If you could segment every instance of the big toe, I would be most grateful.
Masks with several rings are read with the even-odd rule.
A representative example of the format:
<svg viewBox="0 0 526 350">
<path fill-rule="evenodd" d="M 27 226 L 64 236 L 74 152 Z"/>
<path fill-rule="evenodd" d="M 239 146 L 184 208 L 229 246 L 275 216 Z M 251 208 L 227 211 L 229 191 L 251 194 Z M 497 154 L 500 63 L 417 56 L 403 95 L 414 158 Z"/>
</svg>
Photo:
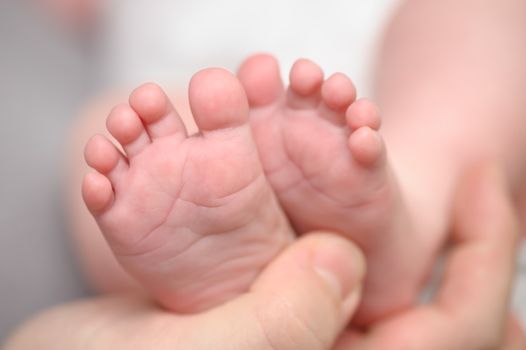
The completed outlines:
<svg viewBox="0 0 526 350">
<path fill-rule="evenodd" d="M 246 92 L 250 105 L 254 107 L 264 106 L 270 104 L 279 98 L 282 94 L 284 90 L 283 84 L 281 79 L 279 66 L 277 60 L 272 56 L 268 54 L 256 54 L 245 60 L 238 70 L 238 77 L 242 84 Z"/>
<path fill-rule="evenodd" d="M 365 126 L 351 133 L 348 143 L 351 153 L 355 159 L 363 165 L 378 165 L 381 160 L 384 159 L 386 154 L 385 147 L 383 140 L 377 131 Z"/>
<path fill-rule="evenodd" d="M 249 107 L 245 92 L 239 80 L 229 72 L 223 69 L 217 68 L 210 68 L 201 71 L 194 75 L 190 83 L 189 90 L 189 99 L 192 112 L 196 123 L 200 130 L 204 132 L 224 128 L 235 127 L 247 123 Z"/>
</svg>

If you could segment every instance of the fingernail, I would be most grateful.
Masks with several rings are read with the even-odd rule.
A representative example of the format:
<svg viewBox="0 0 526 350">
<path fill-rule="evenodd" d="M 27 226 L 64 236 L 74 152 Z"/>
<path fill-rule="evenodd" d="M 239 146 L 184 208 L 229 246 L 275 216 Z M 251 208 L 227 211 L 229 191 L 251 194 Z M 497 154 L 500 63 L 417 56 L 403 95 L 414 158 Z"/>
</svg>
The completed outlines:
<svg viewBox="0 0 526 350">
<path fill-rule="evenodd" d="M 364 273 L 365 265 L 363 256 L 357 247 L 344 239 L 333 235 L 322 243 L 317 246 L 312 260 L 314 269 L 316 272 L 339 297 L 343 300 L 355 291 L 361 283 Z"/>
</svg>

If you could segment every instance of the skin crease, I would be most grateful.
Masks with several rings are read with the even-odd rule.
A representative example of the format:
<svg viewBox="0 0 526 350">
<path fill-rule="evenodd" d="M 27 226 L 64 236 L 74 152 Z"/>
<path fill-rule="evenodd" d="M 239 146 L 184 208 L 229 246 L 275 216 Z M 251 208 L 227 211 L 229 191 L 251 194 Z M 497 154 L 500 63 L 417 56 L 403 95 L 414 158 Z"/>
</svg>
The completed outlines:
<svg viewBox="0 0 526 350">
<path fill-rule="evenodd" d="M 477 11 L 473 13 L 471 1 L 406 1 L 393 18 L 383 45 L 381 59 L 378 65 L 375 96 L 385 116 L 382 128 L 393 167 L 399 179 L 417 227 L 425 227 L 429 238 L 427 251 L 437 251 L 443 241 L 451 199 L 453 186 L 459 173 L 465 166 L 488 156 L 503 162 L 514 189 L 520 188 L 524 165 L 522 154 L 525 128 L 523 106 L 519 95 L 510 92 L 524 91 L 522 74 L 525 51 L 519 33 L 524 33 L 524 2 L 516 0 L 488 1 L 476 2 Z M 87 108 L 81 122 L 73 133 L 72 149 L 69 173 L 73 174 L 70 188 L 73 230 L 88 277 L 97 290 L 104 291 L 123 290 L 134 284 L 121 270 L 100 235 L 93 234 L 98 229 L 82 204 L 78 191 L 86 167 L 80 160 L 81 151 L 89 136 L 101 132 L 102 118 L 116 101 L 122 101 L 126 97 L 110 98 L 99 101 Z M 182 92 L 171 93 L 190 132 L 195 131 L 187 101 Z M 451 127 L 433 129 L 445 135 L 432 138 L 421 132 L 438 120 L 440 125 L 458 126 L 458 132 L 453 133 Z M 509 118 L 508 123 L 495 123 L 495 116 L 501 116 L 504 111 Z M 465 96 L 453 88 L 465 85 L 470 94 Z M 482 43 L 470 40 L 470 47 L 462 44 L 472 37 L 485 38 Z M 436 189 L 433 199 L 426 195 L 428 187 Z M 432 96 L 439 96 L 450 103 L 436 103 Z M 438 68 L 456 73 L 434 74 Z M 507 67 L 515 74 L 503 74 L 501 67 Z M 450 139 L 453 135 L 459 135 L 445 145 L 448 149 L 444 150 L 444 139 Z M 422 77 L 427 77 L 424 91 L 419 82 Z M 462 158 L 452 157 L 463 150 Z M 449 31 L 440 30 L 446 22 Z M 483 60 L 473 60 L 472 57 L 488 57 Z M 487 139 L 506 141 L 487 143 Z M 473 19 L 469 23 L 463 20 L 466 16 Z M 451 52 L 455 55 L 443 56 L 443 52 Z M 475 147 L 471 144 L 483 144 L 484 148 Z M 430 138 L 438 140 L 437 144 L 429 142 Z M 422 23 L 426 23 L 426 30 L 422 32 Z M 404 128 L 400 128 L 400 120 L 404 123 Z M 496 25 L 505 21 L 506 26 Z M 411 147 L 417 143 L 422 147 Z M 500 40 L 504 36 L 510 40 Z"/>
<path fill-rule="evenodd" d="M 161 310 L 144 297 L 130 296 L 101 297 L 64 305 L 45 312 L 24 324 L 6 343 L 5 350 L 40 349 L 141 349 L 154 347 L 159 350 L 178 348 L 201 349 L 258 349 L 353 350 L 381 349 L 476 350 L 481 349 L 514 350 L 525 349 L 526 340 L 514 320 L 509 318 L 508 305 L 515 265 L 514 260 L 519 239 L 519 227 L 503 174 L 493 165 L 485 165 L 472 170 L 462 181 L 457 192 L 452 220 L 452 238 L 454 243 L 447 260 L 444 278 L 434 301 L 427 305 L 416 307 L 363 333 L 347 330 L 340 334 L 357 306 L 365 270 L 364 259 L 358 249 L 347 240 L 325 233 L 312 233 L 295 242 L 266 268 L 247 294 L 241 296 L 224 305 L 201 314 L 182 316 Z M 483 279 L 477 271 L 484 271 Z"/>
<path fill-rule="evenodd" d="M 87 163 L 97 171 L 86 176 L 83 185 L 83 197 L 122 266 L 148 289 L 164 307 L 172 311 L 189 313 L 198 312 L 221 303 L 246 290 L 262 268 L 292 240 L 294 236 L 269 184 L 264 175 L 250 128 L 246 96 L 240 83 L 235 76 L 223 69 L 209 68 L 196 73 L 190 82 L 189 95 L 194 117 L 200 128 L 200 133 L 188 136 L 175 110 L 162 90 L 156 84 L 145 84 L 132 92 L 128 104 L 121 104 L 112 109 L 107 120 L 108 131 L 121 143 L 127 157 L 120 153 L 109 140 L 99 135 L 92 137 L 86 146 L 85 155 Z"/>
<path fill-rule="evenodd" d="M 466 100 L 459 99 L 459 103 L 470 102 L 457 110 L 451 111 L 451 104 L 424 103 L 427 99 L 422 99 L 423 103 L 418 103 L 414 105 L 400 102 L 405 100 L 404 96 L 409 96 L 414 102 L 414 91 L 411 91 L 411 78 L 425 76 L 425 74 L 412 69 L 410 70 L 399 69 L 398 62 L 407 62 L 407 59 L 403 57 L 395 57 L 395 59 L 386 59 L 384 63 L 384 67 L 380 69 L 383 73 L 378 75 L 385 81 L 378 81 L 378 97 L 383 110 L 388 118 L 384 126 L 389 147 L 392 148 L 391 155 L 395 159 L 394 163 L 406 164 L 414 159 L 420 159 L 424 165 L 419 167 L 407 167 L 407 169 L 414 169 L 425 171 L 438 168 L 443 169 L 460 169 L 463 167 L 452 167 L 448 159 L 429 157 L 429 150 L 424 147 L 417 150 L 413 148 L 408 149 L 404 147 L 402 142 L 397 142 L 397 140 L 404 136 L 397 133 L 397 128 L 388 126 L 396 124 L 399 116 L 420 116 L 425 115 L 432 119 L 437 119 L 445 116 L 453 118 L 453 123 L 441 122 L 445 125 L 457 124 L 466 115 L 471 115 L 478 120 L 472 122 L 468 122 L 469 126 L 482 124 L 488 127 L 480 130 L 490 130 L 491 134 L 474 135 L 485 139 L 495 136 L 495 129 L 501 133 L 501 128 L 495 128 L 492 123 L 485 124 L 480 122 L 480 120 L 489 120 L 487 112 L 492 110 L 495 106 L 491 108 L 483 107 L 479 110 L 480 100 L 491 101 L 501 100 L 500 98 L 478 97 Z M 433 203 L 429 203 L 426 199 L 421 197 L 421 193 L 427 193 L 423 190 L 408 191 L 412 197 L 411 203 L 416 203 L 414 211 L 418 213 L 415 217 L 422 218 L 422 222 L 427 223 L 434 220 L 426 218 L 429 212 L 440 212 L 444 214 L 437 219 L 431 230 L 440 232 L 432 236 L 442 240 L 444 236 L 445 228 L 447 225 L 447 216 L 449 204 L 451 200 L 452 187 L 458 174 L 450 173 L 446 171 L 436 171 L 435 174 L 440 174 L 441 178 L 438 181 L 431 176 L 424 175 L 420 176 L 413 174 L 404 174 L 402 165 L 399 166 L 402 181 L 409 183 L 419 183 L 421 188 L 428 188 L 438 183 L 444 186 L 444 191 L 436 191 L 444 195 L 433 199 Z M 499 83 L 493 85 L 493 79 L 498 76 L 499 68 L 502 64 L 494 63 L 494 60 L 483 60 L 482 63 L 491 65 L 487 71 L 484 66 L 473 66 L 474 71 L 468 73 L 476 76 L 476 69 L 491 73 L 487 75 L 480 74 L 479 77 L 486 79 L 492 79 L 489 83 L 484 83 L 474 82 L 475 88 L 470 90 L 475 91 L 477 86 L 500 86 L 498 91 L 524 91 L 521 87 L 517 85 L 522 83 L 519 81 L 508 81 L 496 79 Z M 504 158 L 504 163 L 507 164 L 506 171 L 512 182 L 514 188 L 517 188 L 521 172 L 520 166 L 521 162 L 516 162 L 514 157 L 517 153 L 513 152 L 507 153 L 502 150 L 510 148 L 502 146 L 502 149 L 491 149 L 489 153 L 497 155 L 497 158 Z M 517 23 L 526 23 L 518 18 L 525 11 L 520 11 L 522 5 L 518 2 L 498 2 L 485 1 L 482 13 L 479 29 L 488 28 L 485 22 L 486 15 L 494 12 L 492 8 L 506 4 L 501 8 L 505 11 L 515 12 L 514 20 L 515 18 Z M 416 32 L 411 26 L 413 22 L 399 19 L 398 24 L 398 31 L 394 31 L 390 40 L 392 47 L 400 47 L 394 44 L 405 40 L 410 34 Z M 450 93 L 455 90 L 442 89 L 443 84 L 455 85 L 455 82 L 446 81 L 441 83 L 439 79 L 448 75 L 437 76 L 437 81 L 436 86 L 431 85 L 430 90 L 425 92 L 432 96 L 444 96 L 444 93 Z M 514 145 L 521 144 L 519 137 L 515 137 L 515 135 L 522 135 L 523 126 L 519 121 L 523 119 L 514 119 L 513 123 L 507 124 L 517 132 L 507 140 Z M 469 2 L 465 2 L 466 6 L 455 7 L 459 19 L 452 23 L 462 29 L 462 13 L 470 9 Z M 422 124 L 428 124 L 427 118 L 420 121 L 413 120 L 407 123 L 414 126 L 413 129 L 415 135 L 421 134 Z M 466 138 L 464 134 L 464 137 L 459 139 L 457 143 L 452 143 L 453 149 L 449 152 L 442 152 L 448 154 L 455 154 L 458 149 L 466 149 L 464 142 Z M 511 110 L 510 114 L 515 115 L 520 115 L 513 110 L 519 103 L 515 103 L 514 94 L 506 105 L 506 111 Z M 458 6 L 459 2 L 455 4 L 451 2 L 443 2 L 444 10 L 437 13 L 444 15 L 450 12 L 447 10 L 448 6 Z M 417 5 L 412 10 L 411 6 L 407 6 L 401 12 L 400 18 L 411 13 L 411 10 L 416 11 Z M 521 61 L 520 58 L 523 52 L 519 52 L 517 56 L 517 62 L 510 62 L 509 66 L 515 67 L 522 70 L 522 66 L 515 64 Z M 420 57 L 421 52 L 415 52 L 407 50 L 395 50 L 398 52 L 405 52 L 412 57 Z M 454 69 L 465 66 L 454 62 L 447 61 L 450 68 Z M 491 49 L 488 44 L 488 35 L 482 34 L 477 36 L 486 38 L 484 45 L 491 51 Z M 402 84 L 408 87 L 407 89 L 394 89 L 389 87 L 394 84 L 398 86 Z M 510 51 L 508 48 L 504 49 L 498 48 L 492 52 L 506 52 Z M 112 284 L 115 280 L 112 275 L 108 275 L 107 278 Z M 391 94 L 393 90 L 405 93 L 402 95 Z M 431 109 L 437 113 L 432 115 L 424 113 Z M 511 148 L 518 152 L 524 148 L 515 146 Z M 419 67 L 423 69 L 428 69 L 431 67 L 423 67 L 415 64 L 410 67 Z M 427 179 L 432 183 L 421 183 L 421 179 Z M 424 163 L 429 159 L 433 159 L 433 164 Z M 494 115 L 501 115 L 494 110 L 489 114 Z M 388 74 L 397 71 L 402 73 L 399 75 Z M 86 232 L 92 237 L 94 231 L 91 230 Z M 447 42 L 451 42 L 449 38 L 454 38 L 457 36 L 453 35 L 448 37 Z M 421 16 L 421 21 L 426 21 L 425 17 Z M 431 11 L 433 16 L 437 16 L 436 12 Z M 518 73 L 513 75 L 518 77 L 522 75 Z M 458 77 L 457 73 L 449 76 Z M 474 158 L 478 158 L 479 154 L 475 154 Z M 412 186 L 405 185 L 406 189 Z M 433 242 L 431 245 L 440 245 Z M 497 44 L 490 40 L 489 43 Z M 387 47 L 386 52 L 391 52 Z M 508 82 L 512 87 L 507 87 Z M 468 151 L 473 148 L 467 147 Z M 492 93 L 486 91 L 490 96 Z M 110 268 L 104 271 L 111 271 Z M 410 153 L 416 151 L 420 153 Z M 442 177 L 445 173 L 447 177 Z M 423 223 L 421 227 L 426 227 Z M 99 257 L 101 255 L 97 254 L 95 256 Z M 505 58 L 503 55 L 498 57 Z M 515 121 L 519 122 L 516 126 Z M 434 210 L 435 206 L 439 209 Z M 510 44 L 510 42 L 506 41 L 504 42 Z M 438 54 L 437 57 L 443 57 Z M 464 163 L 470 163 L 469 160 Z M 514 7 L 517 11 L 513 11 Z M 504 27 L 508 31 L 508 27 Z M 453 40 L 453 44 L 457 43 Z M 506 85 L 503 89 L 502 85 Z M 115 270 L 119 270 L 116 266 Z M 427 12 L 424 13 L 429 16 Z"/>
<path fill-rule="evenodd" d="M 298 59 L 290 70 L 290 85 L 286 90 L 282 84 L 276 59 L 267 54 L 255 54 L 244 61 L 238 71 L 238 77 L 243 85 L 251 106 L 250 118 L 253 132 L 266 176 L 289 219 L 298 234 L 321 228 L 340 233 L 359 244 L 366 253 L 368 264 L 368 273 L 364 286 L 364 296 L 355 322 L 363 324 L 396 312 L 412 304 L 426 270 L 430 254 L 422 246 L 412 227 L 406 206 L 399 190 L 398 182 L 392 172 L 380 132 L 380 115 L 374 104 L 366 99 L 355 100 L 356 92 L 351 81 L 343 73 L 336 73 L 324 80 L 322 69 L 310 60 Z M 390 290 L 389 296 L 384 292 Z"/>
<path fill-rule="evenodd" d="M 247 98 L 253 102 L 264 95 L 258 87 L 246 81 L 257 82 L 262 70 L 270 73 L 263 89 L 271 93 L 276 81 L 280 80 L 276 61 L 268 55 L 254 55 L 241 66 L 238 79 L 223 69 L 211 68 L 196 73 L 190 83 L 189 98 L 194 118 L 201 131 L 194 135 L 187 135 L 176 111 L 160 87 L 151 83 L 143 84 L 132 92 L 127 103 L 120 104 L 112 109 L 106 122 L 108 130 L 122 146 L 124 153 L 119 152 L 107 138 L 96 134 L 87 143 L 84 154 L 87 164 L 99 173 L 86 174 L 82 188 L 84 200 L 122 266 L 151 292 L 162 305 L 175 312 L 198 312 L 218 304 L 247 289 L 261 268 L 292 239 L 292 233 L 284 216 L 284 211 L 299 234 L 322 228 L 336 231 L 357 242 L 367 253 L 368 271 L 361 308 L 369 318 L 384 316 L 411 304 L 423 276 L 425 251 L 415 255 L 419 247 L 410 230 L 405 209 L 400 200 L 395 179 L 391 178 L 382 139 L 377 130 L 380 123 L 375 105 L 364 99 L 355 101 L 355 89 L 349 78 L 340 73 L 323 80 L 322 70 L 309 60 L 298 60 L 291 70 L 291 83 L 288 91 L 283 89 L 269 105 L 251 105 L 250 118 Z M 383 272 L 390 268 L 388 278 Z M 399 258 L 412 256 L 412 260 Z"/>
</svg>

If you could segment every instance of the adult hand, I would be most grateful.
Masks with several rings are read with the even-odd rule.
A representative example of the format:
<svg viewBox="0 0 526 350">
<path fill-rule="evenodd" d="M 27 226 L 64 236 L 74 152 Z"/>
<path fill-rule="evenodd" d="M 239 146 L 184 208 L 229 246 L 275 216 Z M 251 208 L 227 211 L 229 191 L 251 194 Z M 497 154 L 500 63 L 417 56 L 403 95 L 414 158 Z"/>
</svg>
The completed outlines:
<svg viewBox="0 0 526 350">
<path fill-rule="evenodd" d="M 460 186 L 457 194 L 453 216 L 452 238 L 453 244 L 447 258 L 442 283 L 432 303 L 415 308 L 377 324 L 365 334 L 354 331 L 347 331 L 336 346 L 336 350 L 367 350 L 371 349 L 392 350 L 480 350 L 478 349 L 522 350 L 526 349 L 526 339 L 518 324 L 509 314 L 509 303 L 515 271 L 518 242 L 520 235 L 516 215 L 502 175 L 495 167 L 484 167 L 468 175 Z"/>
<path fill-rule="evenodd" d="M 357 248 L 346 240 L 337 236 L 319 233 L 306 236 L 299 240 L 286 250 L 266 268 L 248 293 L 224 305 L 201 314 L 193 315 L 178 315 L 160 310 L 148 300 L 132 296 L 125 298 L 119 296 L 95 299 L 63 306 L 47 312 L 31 321 L 15 334 L 7 346 L 7 350 L 48 349 L 93 349 L 102 350 L 157 349 L 192 349 L 234 349 L 325 350 L 331 348 L 339 334 L 348 322 L 359 300 L 361 282 L 364 274 L 364 260 Z"/>
<path fill-rule="evenodd" d="M 27 324 L 8 343 L 6 350 L 33 349 L 201 349 L 224 349 L 329 350 L 349 319 L 358 302 L 364 266 L 362 256 L 354 246 L 341 238 L 325 234 L 314 234 L 302 238 L 284 252 L 264 270 L 250 292 L 222 306 L 198 315 L 176 315 L 162 311 L 146 300 L 136 297 L 123 297 L 102 298 L 63 306 L 43 314 Z M 481 349 L 524 350 L 526 345 L 519 329 L 508 321 L 508 303 L 514 269 L 518 230 L 512 206 L 501 177 L 493 170 L 487 169 L 478 174 L 469 176 L 460 189 L 456 204 L 453 229 L 454 245 L 447 262 L 444 281 L 433 304 L 419 307 L 380 323 L 364 334 L 346 330 L 336 345 L 336 350 L 361 350 L 365 349 L 392 350 L 477 350 Z"/>
</svg>

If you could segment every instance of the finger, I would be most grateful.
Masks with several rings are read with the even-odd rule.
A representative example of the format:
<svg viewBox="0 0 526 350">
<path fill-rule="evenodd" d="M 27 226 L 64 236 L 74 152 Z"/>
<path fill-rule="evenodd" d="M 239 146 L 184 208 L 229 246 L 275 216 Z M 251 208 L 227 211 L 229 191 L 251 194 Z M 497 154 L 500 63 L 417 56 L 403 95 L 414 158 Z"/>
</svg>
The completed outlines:
<svg viewBox="0 0 526 350">
<path fill-rule="evenodd" d="M 507 322 L 508 308 L 515 268 L 515 262 L 519 230 L 513 207 L 503 177 L 495 167 L 485 166 L 467 175 L 460 185 L 456 198 L 453 217 L 453 246 L 447 260 L 443 280 L 434 303 L 430 305 L 419 307 L 377 325 L 368 334 L 346 333 L 340 340 L 338 349 L 396 349 L 457 350 L 488 348 L 498 349 L 502 343 Z"/>
<path fill-rule="evenodd" d="M 282 325 L 269 324 L 268 333 L 279 339 L 286 334 L 295 334 L 294 338 L 300 339 L 305 342 L 303 346 L 297 346 L 291 343 L 290 346 L 276 346 L 280 349 L 310 349 L 314 343 L 305 336 L 310 332 L 313 339 L 318 339 L 322 345 L 332 345 L 336 337 L 348 322 L 359 300 L 360 286 L 364 271 L 365 262 L 362 255 L 356 247 L 342 238 L 325 234 L 308 235 L 282 256 L 262 274 L 260 279 L 253 285 L 253 290 L 268 298 L 268 302 L 262 303 L 263 318 L 271 319 L 275 316 L 286 311 L 296 319 L 296 326 L 291 329 L 284 329 Z M 287 311 L 281 307 L 286 306 Z"/>
<path fill-rule="evenodd" d="M 208 327 L 202 331 L 207 333 L 207 339 L 201 339 L 202 347 L 193 347 L 197 349 L 206 348 L 236 349 L 242 348 L 249 349 L 312 350 L 316 349 L 323 350 L 331 348 L 337 336 L 348 322 L 359 300 L 361 282 L 364 274 L 364 258 L 355 246 L 340 237 L 324 234 L 311 234 L 301 239 L 295 243 L 266 268 L 247 295 L 206 314 Z"/>
<path fill-rule="evenodd" d="M 519 226 L 503 175 L 496 167 L 487 166 L 476 173 L 467 176 L 459 191 L 455 205 L 453 229 L 453 239 L 458 243 L 451 253 L 447 264 L 442 287 L 439 292 L 436 305 L 440 309 L 455 318 L 460 323 L 471 324 L 470 331 L 465 333 L 463 337 L 487 338 L 488 343 L 502 338 L 508 313 L 508 308 L 516 266 L 516 262 L 519 234 Z M 480 337 L 481 331 L 485 335 Z"/>
</svg>

